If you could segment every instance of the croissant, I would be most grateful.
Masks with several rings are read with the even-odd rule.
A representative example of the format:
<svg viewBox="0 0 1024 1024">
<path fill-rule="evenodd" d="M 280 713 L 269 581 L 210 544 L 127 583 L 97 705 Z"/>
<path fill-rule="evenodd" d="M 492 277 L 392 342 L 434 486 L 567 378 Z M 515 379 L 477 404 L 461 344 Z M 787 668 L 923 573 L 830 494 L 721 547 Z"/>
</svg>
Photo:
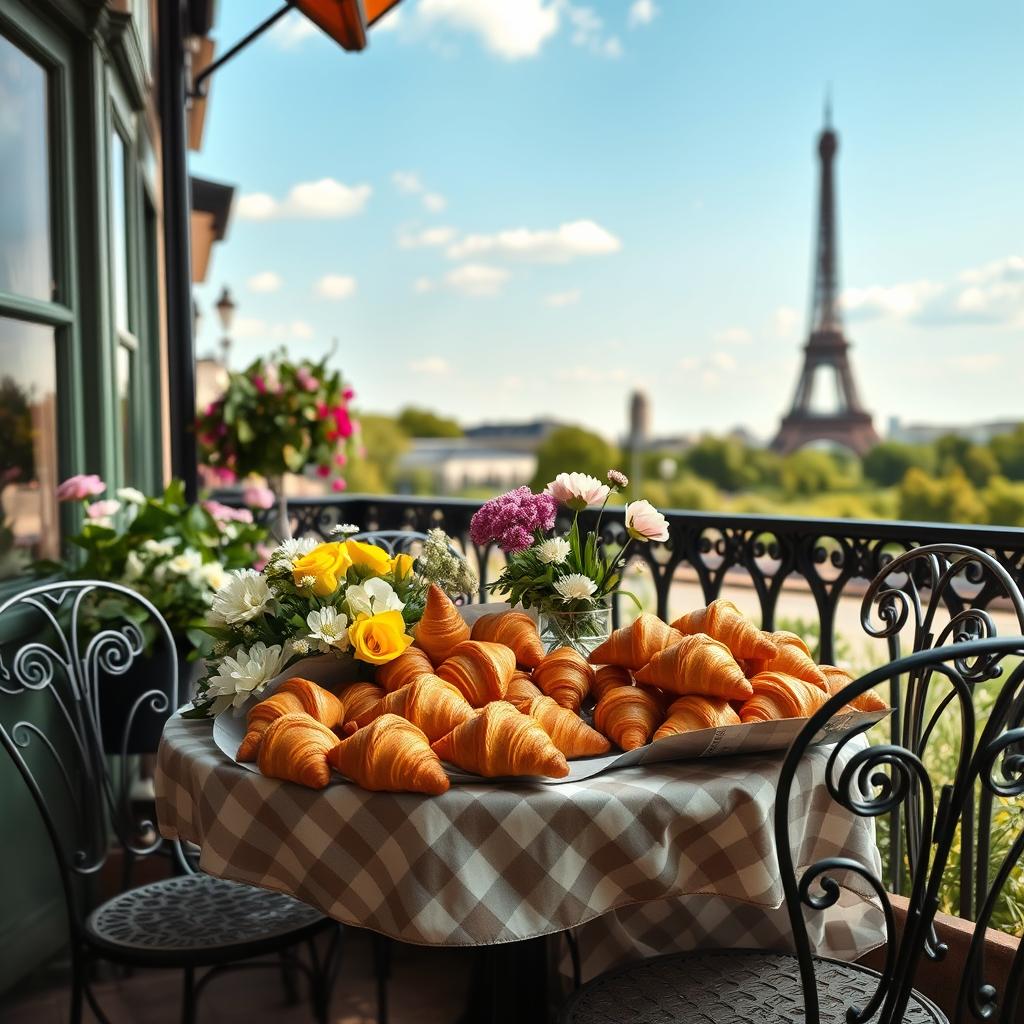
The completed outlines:
<svg viewBox="0 0 1024 1024">
<path fill-rule="evenodd" d="M 503 699 L 515 669 L 515 656 L 511 649 L 501 644 L 480 641 L 466 640 L 455 648 L 448 659 L 443 662 L 437 670 L 437 676 L 456 687 L 474 707 L 480 707 L 491 701 Z"/>
<path fill-rule="evenodd" d="M 339 743 L 338 737 L 331 729 L 304 712 L 292 712 L 282 715 L 270 724 L 263 735 L 258 754 L 258 768 L 263 775 L 294 782 L 311 788 L 323 789 L 331 779 L 327 756 Z"/>
<path fill-rule="evenodd" d="M 375 681 L 390 693 L 408 684 L 423 675 L 433 675 L 434 667 L 426 653 L 418 647 L 410 646 L 400 655 L 391 661 L 377 667 Z"/>
<path fill-rule="evenodd" d="M 595 669 L 576 651 L 570 647 L 560 647 L 547 654 L 533 674 L 533 682 L 546 695 L 553 698 L 560 705 L 578 714 L 583 699 L 589 692 L 595 678 Z"/>
<path fill-rule="evenodd" d="M 623 687 L 610 688 L 599 700 L 594 711 L 594 726 L 626 751 L 645 745 L 650 739 L 662 716 L 661 710 L 652 696 L 640 687 Z"/>
<path fill-rule="evenodd" d="M 828 695 L 817 687 L 793 676 L 773 671 L 757 673 L 750 681 L 754 693 L 740 708 L 739 715 L 742 722 L 746 723 L 809 717 L 826 702 Z"/>
<path fill-rule="evenodd" d="M 274 694 L 253 706 L 247 715 L 247 731 L 239 747 L 236 757 L 239 762 L 255 762 L 262 737 L 271 722 L 289 712 L 305 712 L 329 728 L 337 725 L 343 720 L 344 710 L 342 702 L 329 691 L 302 677 L 294 677 L 285 681 Z"/>
<path fill-rule="evenodd" d="M 440 758 L 462 768 L 488 777 L 509 776 L 541 776 L 557 778 L 565 777 L 569 770 L 567 761 L 538 722 L 530 716 L 521 713 L 506 701 L 493 701 L 473 717 L 433 744 L 433 749 Z"/>
<path fill-rule="evenodd" d="M 767 634 L 778 646 L 778 653 L 770 659 L 748 659 L 745 668 L 749 677 L 763 671 L 777 671 L 800 678 L 818 687 L 823 690 L 827 689 L 824 673 L 814 661 L 809 649 L 801 637 L 789 631 L 778 631 Z"/>
<path fill-rule="evenodd" d="M 733 603 L 723 598 L 712 602 L 705 608 L 688 613 L 672 623 L 672 627 L 684 634 L 689 635 L 703 632 L 726 645 L 735 658 L 771 659 L 777 652 L 777 644 L 743 615 Z"/>
<path fill-rule="evenodd" d="M 667 691 L 681 695 L 695 693 L 732 699 L 745 699 L 752 695 L 750 683 L 725 644 L 702 633 L 686 636 L 677 644 L 657 654 L 635 677 L 637 682 L 655 685 Z"/>
<path fill-rule="evenodd" d="M 647 664 L 656 653 L 682 639 L 682 634 L 668 625 L 655 615 L 644 612 L 631 625 L 614 630 L 608 638 L 591 653 L 588 660 L 593 664 L 601 664 L 621 666 L 635 671 Z"/>
<path fill-rule="evenodd" d="M 848 702 L 847 707 L 857 711 L 868 712 L 888 709 L 888 705 L 875 689 L 869 689 Z M 833 696 L 853 682 L 853 677 L 843 669 L 830 665 L 819 666 L 828 684 L 829 696 Z"/>
<path fill-rule="evenodd" d="M 421 676 L 414 681 L 387 695 L 346 727 L 353 732 L 385 714 L 395 714 L 409 721 L 423 731 L 430 741 L 436 740 L 473 715 L 473 710 L 460 691 L 432 674 Z"/>
<path fill-rule="evenodd" d="M 704 729 L 728 725 L 740 725 L 740 717 L 725 699 L 692 694 L 681 697 L 669 706 L 668 716 L 654 734 L 655 741 L 671 736 Z"/>
<path fill-rule="evenodd" d="M 434 583 L 429 588 L 423 613 L 413 632 L 415 644 L 426 653 L 435 668 L 447 659 L 456 646 L 470 638 L 470 628 L 446 594 Z"/>
<path fill-rule="evenodd" d="M 364 789 L 377 791 L 422 793 L 432 795 L 440 795 L 448 790 L 450 783 L 437 755 L 432 751 L 424 733 L 410 722 L 394 714 L 384 714 L 339 743 L 329 754 L 330 765 Z"/>
<path fill-rule="evenodd" d="M 528 673 L 516 671 L 511 678 L 504 699 L 511 703 L 519 710 L 524 713 L 528 713 L 528 707 L 536 698 L 544 696 L 540 690 L 533 684 Z"/>
<path fill-rule="evenodd" d="M 368 682 L 356 682 L 350 684 L 342 689 L 339 695 L 344 705 L 344 723 L 347 724 L 355 720 L 385 696 L 384 688 Z"/>
<path fill-rule="evenodd" d="M 534 620 L 524 612 L 509 611 L 483 615 L 474 624 L 471 631 L 471 639 L 504 644 L 512 649 L 516 656 L 517 664 L 526 668 L 535 668 L 544 657 L 545 651 Z"/>
<path fill-rule="evenodd" d="M 628 669 L 617 665 L 602 665 L 596 668 L 594 681 L 591 686 L 591 695 L 598 701 L 608 690 L 618 686 L 633 686 L 633 677 Z"/>
<path fill-rule="evenodd" d="M 526 712 L 540 724 L 553 743 L 567 758 L 591 756 L 608 753 L 612 747 L 606 737 L 589 726 L 575 713 L 558 705 L 551 697 L 539 696 L 531 702 Z"/>
</svg>

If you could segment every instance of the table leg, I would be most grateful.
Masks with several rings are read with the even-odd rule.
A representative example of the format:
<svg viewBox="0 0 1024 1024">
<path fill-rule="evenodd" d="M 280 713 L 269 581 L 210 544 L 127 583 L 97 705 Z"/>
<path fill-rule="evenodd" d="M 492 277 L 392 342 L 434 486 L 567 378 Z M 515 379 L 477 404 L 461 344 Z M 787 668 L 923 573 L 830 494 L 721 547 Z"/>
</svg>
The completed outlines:
<svg viewBox="0 0 1024 1024">
<path fill-rule="evenodd" d="M 466 1006 L 458 1024 L 545 1024 L 549 1019 L 548 964 L 547 939 L 540 938 L 482 947 L 472 977 Z"/>
</svg>

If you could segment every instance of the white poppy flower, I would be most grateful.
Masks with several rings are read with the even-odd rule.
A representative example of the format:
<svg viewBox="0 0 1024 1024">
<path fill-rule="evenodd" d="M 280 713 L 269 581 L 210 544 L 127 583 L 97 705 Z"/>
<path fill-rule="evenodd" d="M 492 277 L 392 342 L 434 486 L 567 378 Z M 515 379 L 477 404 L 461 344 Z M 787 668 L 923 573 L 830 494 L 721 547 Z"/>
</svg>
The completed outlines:
<svg viewBox="0 0 1024 1024">
<path fill-rule="evenodd" d="M 237 625 L 247 622 L 267 609 L 273 598 L 266 579 L 252 568 L 232 571 L 223 586 L 215 593 L 212 601 L 209 622 L 214 625 Z"/>
<path fill-rule="evenodd" d="M 544 541 L 537 546 L 537 554 L 540 561 L 546 564 L 555 564 L 564 562 L 571 550 L 571 545 L 566 539 L 559 537 L 554 537 Z"/>
<path fill-rule="evenodd" d="M 231 705 L 240 706 L 250 695 L 260 693 L 269 681 L 283 670 L 286 658 L 280 645 L 268 646 L 260 640 L 247 650 L 241 649 L 232 656 L 225 656 L 219 664 L 217 674 L 209 679 L 208 695 L 214 697 L 212 714 L 216 714 Z"/>
<path fill-rule="evenodd" d="M 555 581 L 554 588 L 564 602 L 587 599 L 591 597 L 597 589 L 596 583 L 586 575 L 576 573 L 568 575 Z"/>
<path fill-rule="evenodd" d="M 350 616 L 354 619 L 361 615 L 374 615 L 393 610 L 401 611 L 405 606 L 388 582 L 376 577 L 371 577 L 361 584 L 349 587 L 345 594 Z"/>
</svg>

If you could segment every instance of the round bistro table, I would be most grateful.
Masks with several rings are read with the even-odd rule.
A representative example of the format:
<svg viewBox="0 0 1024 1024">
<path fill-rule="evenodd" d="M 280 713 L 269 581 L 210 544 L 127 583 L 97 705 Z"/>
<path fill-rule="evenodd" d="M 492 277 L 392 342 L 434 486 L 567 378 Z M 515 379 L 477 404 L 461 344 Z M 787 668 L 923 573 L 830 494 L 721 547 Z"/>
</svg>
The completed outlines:
<svg viewBox="0 0 1024 1024">
<path fill-rule="evenodd" d="M 410 943 L 437 946 L 492 946 L 528 942 L 535 951 L 548 935 L 574 930 L 584 980 L 624 960 L 693 948 L 791 948 L 791 942 L 771 825 L 781 753 L 746 755 L 637 766 L 566 784 L 455 784 L 441 797 L 368 792 L 339 778 L 322 792 L 267 778 L 233 762 L 214 744 L 211 723 L 174 716 L 167 721 L 159 750 L 155 781 L 159 830 L 165 838 L 191 841 L 200 847 L 199 868 L 213 875 L 291 894 L 338 921 Z M 823 782 L 828 746 L 810 749 L 793 787 L 791 838 L 798 866 L 835 856 L 853 857 L 880 874 L 872 821 L 852 815 L 831 799 Z M 837 905 L 807 918 L 818 953 L 851 960 L 884 941 L 883 914 L 854 875 L 846 883 Z M 543 1020 L 521 1007 L 508 1019 Z"/>
</svg>

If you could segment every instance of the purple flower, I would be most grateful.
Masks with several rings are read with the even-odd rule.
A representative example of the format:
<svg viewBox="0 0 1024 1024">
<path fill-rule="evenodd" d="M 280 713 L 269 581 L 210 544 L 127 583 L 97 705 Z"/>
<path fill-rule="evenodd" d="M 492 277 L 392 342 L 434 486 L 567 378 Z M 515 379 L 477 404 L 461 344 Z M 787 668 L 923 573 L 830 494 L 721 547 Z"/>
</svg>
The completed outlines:
<svg viewBox="0 0 1024 1024">
<path fill-rule="evenodd" d="M 470 529 L 472 541 L 480 547 L 495 541 L 507 554 L 521 551 L 532 545 L 536 530 L 547 531 L 554 526 L 557 502 L 553 495 L 543 493 L 534 495 L 527 486 L 523 486 L 493 499 L 484 504 L 472 517 Z"/>
</svg>

